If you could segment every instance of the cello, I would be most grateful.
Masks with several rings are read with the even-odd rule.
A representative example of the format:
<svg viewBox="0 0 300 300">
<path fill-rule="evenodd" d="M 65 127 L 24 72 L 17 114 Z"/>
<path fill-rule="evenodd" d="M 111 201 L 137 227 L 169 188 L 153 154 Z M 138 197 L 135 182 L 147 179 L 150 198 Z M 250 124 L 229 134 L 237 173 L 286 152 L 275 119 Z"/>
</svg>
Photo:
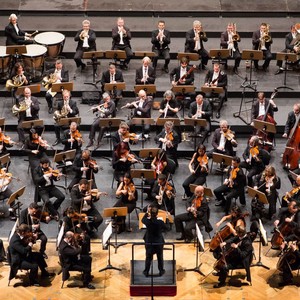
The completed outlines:
<svg viewBox="0 0 300 300">
<path fill-rule="evenodd" d="M 268 132 L 263 129 L 258 129 L 256 133 L 257 137 L 258 136 L 261 143 L 263 145 L 262 148 L 269 152 L 273 149 L 273 145 L 274 133 L 272 133 Z M 264 115 L 257 118 L 257 120 L 273 124 L 276 126 L 277 123 L 276 122 L 274 118 L 270 115 L 269 110 L 271 105 L 270 101 L 274 99 L 278 92 L 277 88 L 276 90 L 275 88 L 274 91 L 271 96 Z"/>
<path fill-rule="evenodd" d="M 284 166 L 284 168 L 293 170 L 297 168 L 298 167 L 298 163 L 300 156 L 300 127 L 299 123 L 300 119 L 300 114 L 298 114 L 296 118 L 295 123 L 290 133 L 288 138 L 283 156 L 282 162 Z"/>
</svg>

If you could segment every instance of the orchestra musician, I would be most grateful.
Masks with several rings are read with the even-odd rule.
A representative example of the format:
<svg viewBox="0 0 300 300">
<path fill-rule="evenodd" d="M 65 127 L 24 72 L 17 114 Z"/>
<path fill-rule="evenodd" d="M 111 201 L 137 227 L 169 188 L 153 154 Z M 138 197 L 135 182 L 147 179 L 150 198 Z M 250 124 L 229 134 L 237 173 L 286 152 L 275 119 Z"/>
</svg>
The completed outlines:
<svg viewBox="0 0 300 300">
<path fill-rule="evenodd" d="M 113 145 L 114 150 L 118 144 L 122 142 L 128 143 L 133 143 L 137 142 L 137 138 L 136 134 L 132 133 L 129 132 L 129 127 L 127 123 L 125 122 L 121 122 L 117 131 L 112 133 L 111 136 L 111 138 Z"/>
<path fill-rule="evenodd" d="M 172 121 L 166 121 L 162 130 L 159 134 L 155 136 L 155 139 L 154 139 L 156 143 L 159 143 L 159 148 L 164 149 L 162 150 L 166 151 L 167 157 L 171 159 L 175 162 L 177 168 L 178 166 L 177 154 L 177 150 L 179 142 L 179 137 L 176 131 L 174 130 L 173 129 L 174 125 Z"/>
<path fill-rule="evenodd" d="M 95 150 L 99 148 L 104 132 L 107 128 L 108 127 L 100 127 L 99 123 L 100 119 L 105 118 L 112 118 L 116 116 L 116 106 L 114 101 L 112 101 L 111 97 L 108 93 L 104 92 L 102 96 L 102 100 L 100 102 L 98 106 L 92 108 L 92 112 L 97 114 L 97 116 L 94 120 L 91 126 L 89 137 L 89 142 L 86 148 L 88 148 L 94 145 L 95 134 L 98 129 L 99 129 L 99 133 Z"/>
<path fill-rule="evenodd" d="M 219 98 L 219 105 L 217 109 L 217 111 L 216 118 L 220 118 L 220 112 L 223 106 L 223 103 L 226 101 L 227 97 L 227 74 L 223 71 L 220 70 L 220 66 L 218 62 L 213 65 L 213 70 L 209 70 L 206 75 L 205 78 L 204 85 L 210 87 L 219 87 L 223 88 L 223 92 L 218 94 L 212 92 L 208 93 L 205 95 L 207 99 L 217 97 Z"/>
<path fill-rule="evenodd" d="M 45 207 L 49 211 L 50 217 L 58 221 L 59 219 L 59 215 L 58 210 L 62 203 L 65 199 L 65 195 L 55 186 L 54 182 L 60 180 L 61 173 L 57 170 L 51 169 L 50 162 L 48 158 L 41 158 L 40 165 L 33 170 L 33 174 L 34 182 L 36 185 L 38 194 L 41 198 L 45 205 Z M 55 201 L 53 203 L 49 200 L 52 198 L 55 198 Z"/>
<path fill-rule="evenodd" d="M 285 49 L 280 52 L 287 53 L 292 53 L 299 54 L 300 50 L 300 22 L 296 24 L 292 25 L 290 31 L 285 37 Z M 284 68 L 282 67 L 283 61 L 281 60 L 277 60 L 277 64 L 278 68 L 276 72 L 275 71 L 275 75 L 277 75 L 283 72 Z M 292 65 L 296 65 L 300 62 L 298 58 L 295 62 L 292 62 Z"/>
<path fill-rule="evenodd" d="M 69 231 L 64 234 L 64 238 L 61 242 L 59 246 L 59 253 L 62 259 L 64 269 L 66 269 L 66 273 L 67 274 L 63 273 L 63 279 L 64 281 L 68 279 L 70 275 L 69 272 L 71 270 L 81 271 L 83 274 L 83 287 L 89 289 L 95 289 L 95 286 L 91 284 L 92 278 L 91 274 L 92 256 L 88 255 L 82 253 L 82 247 L 77 243 L 75 239 L 75 234 L 71 231 Z"/>
<path fill-rule="evenodd" d="M 115 64 L 111 63 L 109 63 L 109 67 L 108 70 L 104 71 L 102 74 L 101 82 L 102 86 L 102 91 L 104 94 L 104 87 L 106 83 L 108 83 L 112 84 L 120 82 L 124 82 L 123 74 L 122 71 L 117 69 Z M 114 89 L 109 92 L 110 97 L 114 100 L 115 105 L 116 107 L 120 99 L 122 99 L 122 90 L 118 89 Z M 102 98 L 104 98 L 103 96 L 102 94 Z"/>
<path fill-rule="evenodd" d="M 136 203 L 138 199 L 138 193 L 131 176 L 130 173 L 125 173 L 123 179 L 123 180 L 119 185 L 116 192 L 116 196 L 120 199 L 114 204 L 114 207 L 127 207 L 128 209 L 128 214 L 130 214 L 136 207 Z M 126 227 L 126 226 L 125 222 L 126 218 L 125 216 L 121 217 L 117 217 L 117 223 L 120 224 L 118 229 L 118 233 L 125 231 Z M 130 230 L 130 228 L 127 229 Z"/>
<path fill-rule="evenodd" d="M 29 136 L 26 138 L 23 151 L 28 155 L 29 163 L 31 171 L 32 177 L 33 175 L 33 170 L 37 167 L 38 167 L 42 158 L 48 158 L 46 151 L 48 146 L 47 141 L 42 139 L 37 130 L 38 129 L 32 128 L 30 131 Z"/>
<path fill-rule="evenodd" d="M 201 66 L 203 70 L 206 70 L 209 57 L 209 53 L 205 49 L 203 43 L 208 41 L 206 34 L 203 29 L 201 22 L 197 20 L 196 19 L 193 23 L 193 29 L 190 30 L 186 32 L 185 51 L 185 52 L 192 53 L 198 53 L 200 56 L 201 62 Z M 200 66 L 199 64 L 199 68 L 200 70 Z"/>
<path fill-rule="evenodd" d="M 204 99 L 202 94 L 197 94 L 195 102 L 191 103 L 188 115 L 189 118 L 196 119 L 205 119 L 207 122 L 206 127 L 202 127 L 198 125 L 196 125 L 196 134 L 200 134 L 200 132 L 202 136 L 198 144 L 202 144 L 205 140 L 207 136 L 211 129 L 211 123 L 212 109 L 211 105 L 208 100 Z"/>
<path fill-rule="evenodd" d="M 164 65 L 163 70 L 165 73 L 169 73 L 168 64 L 169 66 L 170 58 L 170 51 L 169 44 L 171 43 L 170 32 L 170 31 L 165 29 L 165 21 L 161 20 L 159 21 L 158 22 L 158 29 L 152 31 L 152 36 L 151 40 L 152 46 L 152 51 L 156 54 L 153 58 L 153 66 L 154 70 L 156 70 L 158 58 L 163 57 L 165 61 Z"/>
<path fill-rule="evenodd" d="M 19 223 L 20 225 L 25 224 L 29 226 L 31 232 L 32 232 L 34 240 L 39 240 L 41 241 L 40 245 L 40 249 L 39 251 L 43 256 L 46 260 L 48 257 L 46 253 L 45 253 L 47 242 L 47 238 L 43 231 L 41 229 L 40 223 L 43 222 L 48 224 L 50 222 L 51 218 L 50 216 L 47 216 L 47 212 L 41 210 L 41 209 L 35 202 L 29 204 L 28 208 L 22 210 L 20 214 L 20 218 Z"/>
<path fill-rule="evenodd" d="M 222 33 L 221 34 L 221 40 L 220 45 L 222 49 L 230 49 L 230 56 L 234 59 L 235 63 L 234 62 L 233 72 L 238 75 L 238 68 L 240 64 L 241 58 L 241 54 L 239 50 L 238 43 L 241 41 L 240 36 L 237 32 L 235 23 L 228 23 L 227 26 L 227 30 Z M 227 59 L 226 62 L 225 68 L 227 68 Z"/>
<path fill-rule="evenodd" d="M 139 85 L 154 84 L 155 82 L 155 72 L 154 68 L 150 66 L 151 60 L 149 57 L 145 56 L 142 60 L 142 66 L 137 69 L 136 70 L 135 84 Z"/>
<path fill-rule="evenodd" d="M 75 176 L 72 180 L 68 187 L 69 190 L 82 179 L 93 180 L 92 187 L 94 189 L 98 188 L 97 187 L 95 180 L 95 174 L 98 173 L 99 169 L 100 169 L 95 159 L 91 157 L 91 154 L 89 150 L 86 149 L 82 151 L 81 155 L 77 156 L 74 161 L 73 164 L 73 170 L 75 174 Z"/>
<path fill-rule="evenodd" d="M 56 137 L 56 141 L 52 145 L 55 146 L 61 143 L 60 135 L 60 131 L 61 129 L 65 130 L 68 128 L 65 126 L 59 126 L 58 121 L 62 118 L 66 118 L 75 117 L 79 112 L 76 101 L 71 99 L 70 100 L 71 95 L 70 91 L 69 91 L 65 89 L 62 93 L 63 99 L 63 101 L 58 102 L 57 111 L 56 110 L 53 117 L 56 122 L 54 125 L 54 129 Z"/>
<path fill-rule="evenodd" d="M 274 167 L 270 165 L 267 165 L 262 173 L 255 178 L 254 189 L 257 189 L 265 194 L 269 203 L 269 212 L 268 210 L 267 218 L 271 220 L 276 214 L 276 206 L 278 195 L 277 189 L 278 190 L 279 190 L 281 186 L 281 182 L 280 178 L 276 175 L 276 171 Z"/>
<path fill-rule="evenodd" d="M 9 188 L 9 184 L 10 184 L 13 178 L 12 174 L 7 172 L 7 168 L 3 168 L 0 162 L 0 199 L 4 201 L 5 199 L 9 199 L 10 197 L 13 193 L 11 189 Z M 10 203 L 9 212 L 10 220 L 14 221 L 17 219 L 16 216 L 14 207 L 15 201 L 14 201 Z M 0 216 L 4 216 L 4 213 L 0 212 Z"/>
<path fill-rule="evenodd" d="M 18 18 L 15 14 L 11 14 L 9 17 L 9 24 L 5 27 L 6 45 L 6 46 L 13 45 L 22 45 L 31 44 L 33 43 L 32 34 L 29 34 L 21 30 L 18 23 L 17 22 Z"/>
<path fill-rule="evenodd" d="M 88 234 L 88 229 L 86 225 L 89 220 L 89 219 L 86 214 L 80 214 L 76 212 L 72 206 L 70 206 L 66 209 L 65 214 L 63 218 L 64 229 L 64 233 L 70 231 L 74 233 L 78 243 L 81 246 L 82 250 L 81 254 L 89 255 L 89 254 L 91 250 L 90 237 Z"/>
<path fill-rule="evenodd" d="M 112 166 L 114 170 L 114 179 L 118 182 L 118 186 L 123 180 L 123 178 L 126 173 L 130 172 L 131 166 L 139 161 L 138 160 L 137 158 L 134 154 L 130 152 L 129 144 L 123 141 L 118 144 L 117 144 L 113 153 L 112 162 Z"/>
<path fill-rule="evenodd" d="M 71 198 L 72 206 L 76 212 L 80 214 L 83 213 L 87 215 L 91 220 L 86 224 L 87 231 L 90 236 L 93 237 L 97 231 L 99 227 L 103 221 L 103 218 L 99 212 L 96 207 L 96 203 L 100 198 L 100 196 L 106 193 L 95 190 L 95 194 L 93 189 L 89 189 L 89 183 L 87 179 L 81 179 L 78 185 L 73 185 L 71 192 Z"/>
<path fill-rule="evenodd" d="M 13 114 L 17 114 L 19 112 L 17 108 L 19 107 L 18 102 L 17 103 L 18 98 L 16 94 L 18 87 L 25 86 L 29 84 L 30 82 L 30 75 L 24 70 L 24 66 L 21 62 L 17 62 L 14 66 L 10 75 L 10 80 L 9 78 L 6 82 L 6 89 L 11 92 L 12 97 L 16 99 L 16 102 L 17 106 L 13 106 L 14 110 L 13 109 Z"/>
<path fill-rule="evenodd" d="M 9 136 L 5 134 L 1 126 L 0 128 L 0 157 L 4 155 L 8 154 L 8 152 L 7 148 L 12 148 L 15 143 Z"/>
<path fill-rule="evenodd" d="M 64 151 L 66 151 L 76 149 L 76 155 L 78 155 L 81 153 L 81 149 L 83 142 L 82 135 L 78 129 L 78 126 L 76 122 L 71 122 L 71 123 L 68 130 L 67 128 L 64 132 L 63 137 L 61 140 L 61 142 L 64 146 Z"/>
<path fill-rule="evenodd" d="M 125 107 L 129 108 L 130 109 L 134 109 L 133 116 L 131 117 L 136 118 L 151 118 L 151 110 L 153 102 L 153 97 L 151 96 L 147 96 L 145 90 L 141 90 L 138 92 L 138 96 L 135 101 L 126 104 Z M 146 134 L 148 135 L 144 137 L 149 137 L 150 128 L 150 124 L 144 124 L 144 132 L 145 136 Z M 133 127 L 133 123 L 131 126 L 131 130 L 135 131 L 136 124 Z"/>
<path fill-rule="evenodd" d="M 189 243 L 193 240 L 194 236 L 192 230 L 196 228 L 197 223 L 201 231 L 204 226 L 207 233 L 213 229 L 209 221 L 209 207 L 206 199 L 204 196 L 204 188 L 202 185 L 198 185 L 195 189 L 194 194 L 188 201 L 186 204 L 186 212 L 175 216 L 174 221 L 176 229 L 176 232 L 180 232 L 182 235 L 175 240 L 183 240 L 187 243 Z"/>
<path fill-rule="evenodd" d="M 263 23 L 261 23 L 260 28 L 260 29 L 254 32 L 253 31 L 252 40 L 253 50 L 260 50 L 264 53 L 263 54 L 265 60 L 262 69 L 266 72 L 272 58 L 271 47 L 271 45 L 273 42 L 269 29 L 269 24 Z M 259 69 L 258 60 L 254 60 L 254 65 L 256 70 L 258 70 Z"/>
<path fill-rule="evenodd" d="M 156 207 L 159 209 L 167 212 L 167 216 L 171 215 L 175 215 L 175 192 L 174 188 L 168 180 L 167 176 L 164 174 L 160 174 L 155 182 L 153 187 L 151 191 L 151 199 L 154 201 L 149 205 L 152 207 Z M 147 212 L 147 207 L 148 206 L 144 207 L 143 211 Z M 172 218 L 171 216 L 169 217 Z"/>
<path fill-rule="evenodd" d="M 246 204 L 245 197 L 245 193 L 244 189 L 246 184 L 245 176 L 240 166 L 240 158 L 236 156 L 232 158 L 232 162 L 231 167 L 229 167 L 223 184 L 215 189 L 214 188 L 214 193 L 216 197 L 217 203 L 216 201 L 215 206 L 225 206 L 225 214 L 228 215 L 231 205 L 232 199 L 239 197 L 241 205 L 245 206 Z"/>
<path fill-rule="evenodd" d="M 180 61 L 180 66 L 176 67 L 171 71 L 170 75 L 170 79 L 172 86 L 176 86 L 193 85 L 194 83 L 194 67 L 192 67 L 188 66 L 189 61 L 186 57 L 182 57 Z M 190 93 L 185 93 L 184 95 L 183 105 L 189 107 L 189 104 L 194 101 L 196 94 L 193 92 L 188 92 Z M 180 93 L 176 93 L 176 98 L 183 95 Z M 187 103 L 184 103 L 185 99 Z"/>
<path fill-rule="evenodd" d="M 17 130 L 19 138 L 19 142 L 23 143 L 23 145 L 25 141 L 25 137 L 24 130 L 22 127 L 22 122 L 24 121 L 28 121 L 35 120 L 39 119 L 39 112 L 40 108 L 39 106 L 39 102 L 37 98 L 33 96 L 31 96 L 31 92 L 30 88 L 25 88 L 24 91 L 24 96 L 23 96 L 16 100 L 16 104 L 18 112 L 18 123 Z"/>
<path fill-rule="evenodd" d="M 300 203 L 300 175 L 297 175 L 295 182 L 293 178 L 289 173 L 289 178 L 292 184 L 293 184 L 293 188 L 288 192 L 286 192 L 284 196 L 282 198 L 282 207 L 286 207 L 290 201 L 294 200 L 298 203 Z"/>
<path fill-rule="evenodd" d="M 176 101 L 174 93 L 170 90 L 166 90 L 163 96 L 163 100 L 161 101 L 160 106 L 159 112 L 160 114 L 159 118 L 178 118 L 178 116 L 177 114 L 179 110 L 179 106 L 177 101 Z"/>
<path fill-rule="evenodd" d="M 81 66 L 81 70 L 84 70 L 86 68 L 86 64 L 82 62 L 83 53 L 89 51 L 96 51 L 96 34 L 94 30 L 90 29 L 90 21 L 85 19 L 82 23 L 82 29 L 78 30 L 74 38 L 74 41 L 78 43 L 77 44 L 76 51 L 74 56 L 74 60 L 76 63 L 77 68 Z"/>
<path fill-rule="evenodd" d="M 68 70 L 65 69 L 63 65 L 62 60 L 58 59 L 55 63 L 55 68 L 52 68 L 47 71 L 43 80 L 43 84 L 47 90 L 45 97 L 48 105 L 48 113 L 51 114 L 53 113 L 53 101 L 54 97 L 56 94 L 56 92 L 52 92 L 51 88 L 53 83 L 69 82 L 69 74 Z"/>
<path fill-rule="evenodd" d="M 225 257 L 221 257 L 215 267 L 218 269 L 219 273 L 218 283 L 213 286 L 214 288 L 218 288 L 222 287 L 226 285 L 226 277 L 227 279 L 229 269 L 237 267 L 243 267 L 246 269 L 247 277 L 247 281 L 251 283 L 250 265 L 252 258 L 253 249 L 252 242 L 250 238 L 247 234 L 245 227 L 240 226 L 236 226 L 235 229 L 237 236 L 235 236 L 225 242 L 221 242 L 220 247 L 222 248 L 226 247 L 223 251 Z"/>
<path fill-rule="evenodd" d="M 157 215 L 158 215 L 158 211 L 157 207 L 148 206 L 147 212 L 145 214 L 142 219 L 142 223 L 146 226 L 146 232 L 143 238 L 145 242 L 146 255 L 145 268 L 143 273 L 147 278 L 149 275 L 149 273 L 154 254 L 156 254 L 158 263 L 159 276 L 163 276 L 165 273 L 163 255 L 163 250 L 164 238 L 162 233 L 167 230 L 167 226 L 162 220 L 158 220 Z"/>
<path fill-rule="evenodd" d="M 247 173 L 247 180 L 248 186 L 253 187 L 253 176 L 261 174 L 263 171 L 265 166 L 264 164 L 263 153 L 262 149 L 260 149 L 259 141 L 259 137 L 257 136 L 252 136 L 249 141 L 247 146 L 243 153 L 243 156 L 244 160 L 240 165 L 241 168 L 245 168 L 248 172 Z"/>
<path fill-rule="evenodd" d="M 11 258 L 10 267 L 11 265 L 11 270 L 9 280 L 13 279 L 16 276 L 19 269 L 30 270 L 29 275 L 30 285 L 33 286 L 40 286 L 40 285 L 37 279 L 38 277 L 38 267 L 41 271 L 41 278 L 47 278 L 52 277 L 56 274 L 50 273 L 46 270 L 47 265 L 44 258 L 40 252 L 36 252 L 32 251 L 33 243 L 30 237 L 30 227 L 25 224 L 21 224 L 13 235 L 9 242 L 9 251 Z"/>
<path fill-rule="evenodd" d="M 128 69 L 128 65 L 130 61 L 133 56 L 133 52 L 132 51 L 130 42 L 131 38 L 131 33 L 129 28 L 125 26 L 125 23 L 123 18 L 119 17 L 117 20 L 117 24 L 112 29 L 112 40 L 113 38 L 112 45 L 112 50 L 122 50 L 126 52 L 126 58 L 123 63 L 121 67 L 122 69 L 126 70 Z"/>
<path fill-rule="evenodd" d="M 197 148 L 196 152 L 193 154 L 192 158 L 189 163 L 189 168 L 190 174 L 184 181 L 182 185 L 183 186 L 186 197 L 189 198 L 194 194 L 190 191 L 190 184 L 201 185 L 205 184 L 206 182 L 206 178 L 208 174 L 209 167 L 208 166 L 208 158 L 206 154 L 206 147 L 202 144 L 200 144 Z M 183 200 L 187 199 L 184 197 L 183 196 Z"/>
<path fill-rule="evenodd" d="M 213 154 L 213 152 L 215 152 L 223 154 L 230 156 L 234 156 L 235 152 L 235 148 L 236 148 L 238 144 L 236 140 L 235 139 L 235 133 L 229 129 L 228 122 L 225 120 L 221 120 L 219 124 L 220 126 L 221 127 L 216 129 L 213 135 L 212 142 L 213 149 L 207 153 L 208 158 L 212 158 Z"/>
</svg>

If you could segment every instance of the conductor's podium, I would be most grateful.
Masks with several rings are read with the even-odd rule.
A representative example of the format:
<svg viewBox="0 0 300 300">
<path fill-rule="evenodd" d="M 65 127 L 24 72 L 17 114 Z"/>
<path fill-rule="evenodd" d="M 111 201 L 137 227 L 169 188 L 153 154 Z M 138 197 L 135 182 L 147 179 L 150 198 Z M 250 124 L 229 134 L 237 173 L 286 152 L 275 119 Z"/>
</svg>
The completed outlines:
<svg viewBox="0 0 300 300">
<path fill-rule="evenodd" d="M 164 246 L 164 257 L 169 257 L 170 252 L 169 250 L 173 251 L 173 255 L 172 260 L 164 259 L 164 265 L 165 273 L 161 276 L 159 276 L 159 272 L 156 257 L 154 254 L 153 264 L 150 269 L 148 278 L 142 273 L 145 268 L 145 260 L 134 260 L 134 249 L 132 252 L 132 258 L 130 265 L 131 270 L 130 289 L 130 296 L 176 296 L 177 292 L 176 277 L 176 269 L 175 252 L 174 244 L 170 243 L 166 243 Z M 135 243 L 132 245 L 133 249 L 135 245 L 143 246 L 144 248 L 144 243 Z"/>
</svg>

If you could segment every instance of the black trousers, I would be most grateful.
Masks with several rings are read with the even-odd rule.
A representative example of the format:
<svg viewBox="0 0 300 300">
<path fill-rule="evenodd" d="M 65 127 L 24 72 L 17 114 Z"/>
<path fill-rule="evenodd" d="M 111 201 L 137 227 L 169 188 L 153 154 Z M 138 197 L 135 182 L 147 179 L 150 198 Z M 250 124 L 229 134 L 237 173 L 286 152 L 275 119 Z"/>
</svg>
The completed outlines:
<svg viewBox="0 0 300 300">
<path fill-rule="evenodd" d="M 176 231 L 177 232 L 181 232 L 183 237 L 187 239 L 188 240 L 192 240 L 193 238 L 193 234 L 192 230 L 196 228 L 196 218 L 195 218 L 189 213 L 182 213 L 184 214 L 176 215 L 174 220 Z M 185 223 L 185 227 L 184 225 L 183 223 Z"/>
<path fill-rule="evenodd" d="M 145 271 L 148 274 L 151 266 L 151 262 L 153 261 L 153 255 L 156 254 L 158 263 L 158 268 L 161 273 L 164 269 L 163 252 L 163 245 L 145 245 L 146 251 Z"/>
<path fill-rule="evenodd" d="M 190 190 L 190 189 L 189 185 L 192 184 L 199 185 L 203 185 L 206 181 L 206 176 L 204 175 L 194 174 L 190 174 L 185 180 L 182 185 L 184 189 L 185 193 L 187 197 L 191 197 L 193 194 Z"/>
</svg>

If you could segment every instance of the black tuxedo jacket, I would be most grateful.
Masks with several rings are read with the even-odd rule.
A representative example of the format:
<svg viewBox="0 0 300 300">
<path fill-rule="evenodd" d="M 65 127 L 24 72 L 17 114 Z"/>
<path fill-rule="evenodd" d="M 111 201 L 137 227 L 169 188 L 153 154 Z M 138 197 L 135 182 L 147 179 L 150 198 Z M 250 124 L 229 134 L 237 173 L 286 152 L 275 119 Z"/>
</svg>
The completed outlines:
<svg viewBox="0 0 300 300">
<path fill-rule="evenodd" d="M 175 75 L 175 81 L 177 81 L 181 78 L 180 77 L 181 66 L 180 66 L 173 69 L 170 74 L 170 80 L 173 81 Z M 193 70 L 190 74 L 189 73 L 185 79 L 186 80 L 184 85 L 192 85 L 194 82 L 194 73 Z M 187 71 L 188 73 L 191 68 L 190 66 L 187 66 Z M 178 81 L 178 85 L 183 85 L 179 83 Z"/>
<path fill-rule="evenodd" d="M 69 74 L 68 70 L 66 70 L 63 68 L 62 67 L 61 74 L 61 82 L 68 82 L 69 80 Z M 47 73 L 48 77 L 51 73 L 52 75 L 55 71 L 55 68 L 51 68 L 53 69 L 49 69 Z"/>
<path fill-rule="evenodd" d="M 203 111 L 206 113 L 200 117 L 209 121 L 212 115 L 212 109 L 211 105 L 208 100 L 203 100 L 202 111 Z M 190 118 L 197 113 L 197 105 L 196 101 L 195 101 L 191 103 L 189 113 L 188 112 L 188 117 Z"/>
<path fill-rule="evenodd" d="M 192 29 L 186 32 L 185 50 L 185 52 L 195 52 L 195 42 L 194 37 L 195 39 L 195 34 L 194 29 Z M 207 42 L 207 37 L 200 39 L 200 49 L 204 49 L 203 42 Z"/>
<path fill-rule="evenodd" d="M 148 96 L 146 100 L 143 102 L 143 106 L 141 107 L 138 106 L 138 107 L 134 109 L 134 118 L 151 118 L 151 111 L 153 100 L 153 98 L 149 96 Z M 139 98 L 136 99 L 139 100 Z M 129 107 L 130 109 L 130 106 Z"/>
<path fill-rule="evenodd" d="M 153 67 L 149 66 L 148 67 L 148 76 L 149 76 L 146 82 L 142 82 L 141 80 L 143 79 L 143 66 L 136 70 L 136 76 L 135 80 L 136 84 L 154 84 L 155 80 L 155 72 Z"/>
<path fill-rule="evenodd" d="M 102 72 L 102 74 L 101 83 L 104 87 L 105 83 L 110 83 L 110 74 L 109 70 Z M 118 82 L 124 82 L 124 80 L 123 76 L 122 71 L 116 69 L 115 77 L 115 81 Z"/>
<path fill-rule="evenodd" d="M 257 101 L 253 104 L 252 109 L 252 120 L 256 119 L 258 117 L 259 111 L 259 101 Z M 275 109 L 272 105 L 270 105 L 267 113 L 272 117 L 274 117 L 274 112 L 278 111 L 278 107 L 276 105 Z M 265 99 L 265 104 L 264 102 L 265 110 L 266 110 L 269 104 L 269 100 L 267 99 Z"/>
<path fill-rule="evenodd" d="M 222 33 L 221 34 L 221 40 L 220 45 L 222 49 L 227 49 L 228 47 L 229 36 L 227 31 L 226 31 Z M 240 39 L 234 42 L 234 47 L 237 51 L 238 49 L 238 42 L 240 42 Z"/>
<path fill-rule="evenodd" d="M 81 207 L 83 204 L 83 199 L 84 195 L 80 192 L 79 187 L 79 185 L 74 185 L 71 191 L 71 204 L 75 211 L 79 212 L 81 211 Z M 90 203 L 89 203 L 92 209 L 95 208 L 94 202 L 91 199 Z"/>
<path fill-rule="evenodd" d="M 223 87 L 226 91 L 227 85 L 227 74 L 225 72 L 221 71 L 220 70 L 218 77 L 217 83 L 217 87 Z M 213 76 L 214 72 L 213 70 L 209 70 L 206 75 L 205 79 L 205 83 L 211 84 Z"/>
<path fill-rule="evenodd" d="M 166 225 L 165 224 L 162 220 L 158 220 L 157 218 L 149 219 L 148 217 L 148 213 L 145 213 L 145 214 L 142 219 L 142 223 L 145 224 L 146 228 L 146 232 L 143 239 L 147 243 L 165 243 L 164 238 L 162 232 L 167 229 Z"/>
<path fill-rule="evenodd" d="M 220 141 L 221 137 L 221 129 L 219 128 L 217 128 L 214 133 L 212 140 L 212 145 L 214 149 L 217 149 L 219 146 Z M 234 151 L 233 147 L 232 142 L 226 139 L 225 144 L 225 148 L 224 146 L 225 151 L 225 155 L 226 154 L 230 156 L 232 156 L 234 155 Z"/>
<path fill-rule="evenodd" d="M 159 32 L 158 28 L 157 30 L 152 31 L 152 36 L 151 40 L 152 46 L 152 51 L 156 50 L 160 50 L 169 49 L 169 45 L 171 41 L 170 37 L 170 33 L 169 31 L 164 29 L 164 35 L 163 42 L 164 43 L 160 44 L 160 40 L 157 39 L 157 36 Z"/>
<path fill-rule="evenodd" d="M 92 51 L 96 51 L 96 35 L 95 31 L 94 31 L 90 29 L 89 30 L 88 34 L 89 36 L 88 40 L 89 48 L 85 48 L 83 47 L 83 43 L 84 41 L 80 39 L 80 35 L 82 31 L 82 29 L 80 29 L 76 34 L 74 38 L 75 41 L 79 43 L 77 45 L 76 51 L 79 50 Z"/>
<path fill-rule="evenodd" d="M 68 118 L 73 117 L 75 117 L 79 112 L 79 108 L 78 110 L 77 104 L 75 100 L 70 99 L 69 101 L 69 105 L 72 110 L 72 112 L 70 112 L 67 116 Z M 64 100 L 62 100 L 58 102 L 57 110 L 60 111 L 61 111 L 63 106 L 64 106 Z"/>
<path fill-rule="evenodd" d="M 260 42 L 260 30 L 256 30 L 258 31 L 253 32 L 252 41 L 253 46 L 253 50 L 258 50 Z M 272 38 L 270 42 L 266 42 L 265 45 L 266 49 L 269 50 L 270 50 L 271 44 L 273 43 Z"/>
<path fill-rule="evenodd" d="M 288 115 L 284 130 L 284 134 L 285 133 L 289 135 L 290 132 L 295 124 L 296 120 L 296 117 L 293 111 L 292 111 L 288 113 Z"/>
<path fill-rule="evenodd" d="M 19 34 L 18 35 L 15 29 L 15 28 L 12 23 L 9 23 L 5 28 L 6 43 L 7 47 L 9 45 L 19 45 L 24 44 L 25 40 L 25 32 L 21 30 L 17 23 L 17 26 L 19 30 Z"/>
<path fill-rule="evenodd" d="M 118 26 L 116 26 L 112 28 L 112 40 L 113 38 L 112 45 L 112 49 L 116 49 L 114 48 L 120 46 L 120 37 L 120 36 L 118 32 L 119 31 Z M 124 27 L 125 31 L 126 29 L 126 33 L 125 37 L 123 34 L 123 39 L 124 45 L 121 45 L 121 46 L 125 47 L 127 46 L 131 48 L 130 42 L 131 38 L 131 33 L 129 28 L 125 26 Z"/>
<path fill-rule="evenodd" d="M 39 102 L 37 98 L 33 96 L 31 96 L 32 103 L 31 104 L 31 111 L 32 119 L 39 119 L 39 115 L 38 114 L 40 109 L 39 104 Z M 25 120 L 26 116 L 26 111 L 23 111 L 19 113 L 19 121 Z M 18 99 L 17 97 L 16 102 L 17 105 L 24 100 L 24 96 L 22 96 Z"/>
</svg>

